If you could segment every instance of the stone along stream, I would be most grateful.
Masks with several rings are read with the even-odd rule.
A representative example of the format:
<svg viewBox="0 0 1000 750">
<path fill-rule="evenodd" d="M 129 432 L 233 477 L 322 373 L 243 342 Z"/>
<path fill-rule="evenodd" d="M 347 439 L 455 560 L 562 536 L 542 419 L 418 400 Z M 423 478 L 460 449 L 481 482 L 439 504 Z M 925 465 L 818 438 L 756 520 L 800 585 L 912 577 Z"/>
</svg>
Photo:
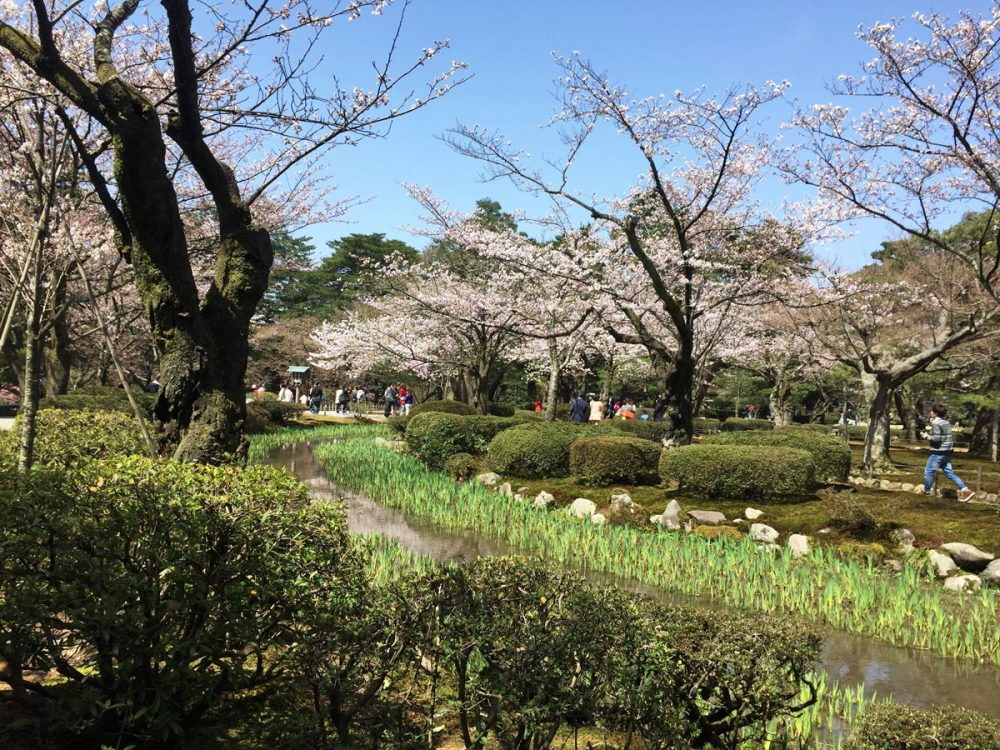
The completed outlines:
<svg viewBox="0 0 1000 750">
<path fill-rule="evenodd" d="M 891 646 L 879 641 L 828 629 L 818 666 L 843 687 L 864 686 L 866 693 L 892 697 L 897 702 L 916 706 L 957 705 L 1000 717 L 1000 669 L 939 656 L 931 652 Z M 494 540 L 452 530 L 446 530 L 382 505 L 373 499 L 340 489 L 327 479 L 322 467 L 313 455 L 311 443 L 304 441 L 280 447 L 260 463 L 284 468 L 305 483 L 314 497 L 342 500 L 346 506 L 350 529 L 357 534 L 380 534 L 398 540 L 404 547 L 440 562 L 461 562 L 484 556 L 517 553 L 514 549 Z M 630 581 L 586 573 L 588 577 L 599 583 L 611 583 L 670 602 L 716 608 L 725 606 L 711 600 L 680 595 Z"/>
</svg>

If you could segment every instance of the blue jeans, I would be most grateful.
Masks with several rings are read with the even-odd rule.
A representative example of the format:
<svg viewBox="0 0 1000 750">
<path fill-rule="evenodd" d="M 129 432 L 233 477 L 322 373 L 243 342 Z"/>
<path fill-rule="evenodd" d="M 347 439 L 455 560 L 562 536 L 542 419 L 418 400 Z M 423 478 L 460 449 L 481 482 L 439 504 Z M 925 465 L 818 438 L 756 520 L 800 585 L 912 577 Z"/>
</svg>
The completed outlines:
<svg viewBox="0 0 1000 750">
<path fill-rule="evenodd" d="M 952 451 L 942 453 L 932 453 L 929 457 L 926 465 L 924 479 L 924 488 L 925 492 L 930 492 L 934 474 L 938 468 L 941 468 L 946 477 L 956 484 L 960 491 L 965 489 L 966 485 L 955 473 L 952 467 Z"/>
</svg>

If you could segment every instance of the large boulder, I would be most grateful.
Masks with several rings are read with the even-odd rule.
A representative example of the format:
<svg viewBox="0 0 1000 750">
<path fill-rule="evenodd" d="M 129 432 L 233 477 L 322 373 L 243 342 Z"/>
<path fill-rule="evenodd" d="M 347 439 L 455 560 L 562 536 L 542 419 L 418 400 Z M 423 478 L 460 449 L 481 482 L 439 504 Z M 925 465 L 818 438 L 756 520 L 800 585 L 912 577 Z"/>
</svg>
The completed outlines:
<svg viewBox="0 0 1000 750">
<path fill-rule="evenodd" d="M 984 571 L 980 572 L 980 577 L 984 584 L 992 586 L 1000 586 L 1000 559 L 992 561 L 988 564 Z"/>
<path fill-rule="evenodd" d="M 928 555 L 931 562 L 935 569 L 935 572 L 938 578 L 946 578 L 953 572 L 957 571 L 958 567 L 949 555 L 933 550 L 929 550 Z"/>
<path fill-rule="evenodd" d="M 501 496 L 513 498 L 514 494 L 511 484 L 509 482 L 505 482 L 500 485 L 498 489 L 498 492 Z"/>
<path fill-rule="evenodd" d="M 586 498 L 576 498 L 568 508 L 568 512 L 572 515 L 580 519 L 589 518 L 596 513 L 597 507 L 594 502 Z"/>
<path fill-rule="evenodd" d="M 595 525 L 604 525 L 607 523 L 607 519 L 604 515 L 599 513 L 594 513 L 590 518 L 591 523 Z"/>
<path fill-rule="evenodd" d="M 553 495 L 545 491 L 540 491 L 536 496 L 533 502 L 533 507 L 543 508 L 547 508 L 555 499 Z"/>
<path fill-rule="evenodd" d="M 500 476 L 494 472 L 488 472 L 477 475 L 476 479 L 477 481 L 487 486 L 496 486 L 500 479 Z"/>
<path fill-rule="evenodd" d="M 809 554 L 810 548 L 808 538 L 802 534 L 791 534 L 787 541 L 787 546 L 790 548 L 792 556 L 796 558 L 805 556 Z"/>
<path fill-rule="evenodd" d="M 651 516 L 650 519 L 651 523 L 662 525 L 670 529 L 676 530 L 681 528 L 681 524 L 679 516 L 682 508 L 676 500 L 670 500 L 662 514 Z"/>
<path fill-rule="evenodd" d="M 980 550 L 973 545 L 956 542 L 940 545 L 940 549 L 948 553 L 957 565 L 964 570 L 977 573 L 985 569 L 989 563 L 996 559 L 994 554 Z"/>
<path fill-rule="evenodd" d="M 766 524 L 756 523 L 751 525 L 750 530 L 750 536 L 753 541 L 768 544 L 776 544 L 779 537 L 779 532 Z"/>
<path fill-rule="evenodd" d="M 967 592 L 973 592 L 979 590 L 983 582 L 978 575 L 966 574 L 965 575 L 949 577 L 944 582 L 944 587 L 949 590 Z"/>
<path fill-rule="evenodd" d="M 721 512 L 715 511 L 693 510 L 688 512 L 688 516 L 696 521 L 700 524 L 717 524 L 726 521 L 726 516 Z"/>
<path fill-rule="evenodd" d="M 891 540 L 895 543 L 898 553 L 904 555 L 914 550 L 915 535 L 909 529 L 903 528 L 898 528 L 891 532 Z"/>
<path fill-rule="evenodd" d="M 763 511 L 752 507 L 747 507 L 744 512 L 746 519 L 751 520 L 756 520 L 763 515 Z"/>
<path fill-rule="evenodd" d="M 637 507 L 635 503 L 627 492 L 623 493 L 613 494 L 610 497 L 610 509 L 612 513 L 621 513 L 623 512 L 632 513 L 636 512 Z"/>
</svg>

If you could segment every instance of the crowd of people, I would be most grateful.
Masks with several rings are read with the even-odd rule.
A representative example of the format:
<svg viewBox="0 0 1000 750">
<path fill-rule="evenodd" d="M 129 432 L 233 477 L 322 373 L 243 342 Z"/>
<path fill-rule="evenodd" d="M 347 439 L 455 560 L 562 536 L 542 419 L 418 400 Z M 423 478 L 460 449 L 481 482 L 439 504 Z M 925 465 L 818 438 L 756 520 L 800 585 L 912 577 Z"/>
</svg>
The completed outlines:
<svg viewBox="0 0 1000 750">
<path fill-rule="evenodd" d="M 316 382 L 308 386 L 282 381 L 277 393 L 277 400 L 294 404 L 296 401 L 313 413 L 317 414 L 321 412 L 346 415 L 355 414 L 370 414 L 376 412 L 381 405 L 385 416 L 407 415 L 412 407 L 414 400 L 413 392 L 404 384 L 389 384 L 382 391 L 369 390 L 362 386 L 354 387 L 336 385 L 332 390 L 332 405 L 321 383 Z M 264 384 L 252 384 L 247 387 L 247 401 L 262 400 L 267 397 L 268 392 Z"/>
</svg>

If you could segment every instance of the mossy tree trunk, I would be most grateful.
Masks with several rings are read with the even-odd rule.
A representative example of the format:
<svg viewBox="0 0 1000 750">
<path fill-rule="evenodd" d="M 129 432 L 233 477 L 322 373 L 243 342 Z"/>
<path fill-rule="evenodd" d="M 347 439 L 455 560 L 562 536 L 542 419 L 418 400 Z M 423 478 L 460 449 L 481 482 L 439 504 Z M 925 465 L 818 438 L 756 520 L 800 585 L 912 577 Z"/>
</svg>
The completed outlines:
<svg viewBox="0 0 1000 750">
<path fill-rule="evenodd" d="M 114 33 L 138 9 L 138 0 L 128 0 L 111 7 L 97 26 L 94 45 L 95 81 L 63 59 L 54 39 L 52 22 L 44 15 L 38 19 L 37 39 L 0 23 L 0 45 L 107 129 L 114 156 L 114 180 L 118 193 L 116 201 L 91 154 L 81 153 L 97 192 L 113 222 L 120 251 L 131 263 L 161 364 L 159 395 L 153 412 L 158 422 L 161 452 L 181 460 L 216 463 L 245 456 L 244 424 L 245 418 L 244 387 L 250 319 L 266 287 L 272 258 L 269 234 L 255 225 L 232 170 L 217 159 L 206 141 L 202 124 L 190 13 L 186 0 L 162 0 L 167 15 L 176 93 L 176 109 L 163 129 L 155 106 L 144 94 L 121 78 L 113 56 Z M 168 136 L 180 148 L 211 196 L 218 223 L 214 276 L 203 296 L 199 295 L 191 263 L 179 202 L 168 170 L 166 140 Z"/>
</svg>

